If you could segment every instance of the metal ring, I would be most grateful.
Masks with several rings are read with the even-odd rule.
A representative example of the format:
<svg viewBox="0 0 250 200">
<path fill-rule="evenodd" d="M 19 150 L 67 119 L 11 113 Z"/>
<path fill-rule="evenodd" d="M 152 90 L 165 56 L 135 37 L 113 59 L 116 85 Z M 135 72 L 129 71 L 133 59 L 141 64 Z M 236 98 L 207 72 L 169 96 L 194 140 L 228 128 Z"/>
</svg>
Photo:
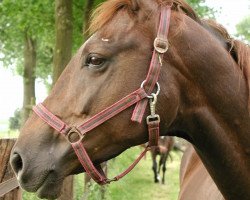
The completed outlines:
<svg viewBox="0 0 250 200">
<path fill-rule="evenodd" d="M 147 98 L 151 99 L 155 98 L 151 95 L 153 94 L 156 94 L 154 95 L 158 96 L 160 92 L 160 84 L 157 82 L 156 81 L 157 89 L 156 93 L 150 93 L 152 94 L 147 96 Z M 146 80 L 144 80 L 141 85 L 141 86 L 139 87 L 144 88 L 144 84 L 146 83 Z"/>
<path fill-rule="evenodd" d="M 163 38 L 156 37 L 154 41 L 154 47 L 157 52 L 161 54 L 165 53 L 165 51 L 166 53 L 169 47 L 169 44 L 167 39 L 163 39 Z"/>
<path fill-rule="evenodd" d="M 84 134 L 83 136 L 76 127 L 72 127 L 72 128 L 68 133 L 66 136 L 67 139 L 69 143 L 73 144 L 78 142 L 82 140 L 84 138 Z M 69 137 L 73 135 L 73 134 L 77 134 L 77 137 L 79 137 L 73 140 Z"/>
</svg>

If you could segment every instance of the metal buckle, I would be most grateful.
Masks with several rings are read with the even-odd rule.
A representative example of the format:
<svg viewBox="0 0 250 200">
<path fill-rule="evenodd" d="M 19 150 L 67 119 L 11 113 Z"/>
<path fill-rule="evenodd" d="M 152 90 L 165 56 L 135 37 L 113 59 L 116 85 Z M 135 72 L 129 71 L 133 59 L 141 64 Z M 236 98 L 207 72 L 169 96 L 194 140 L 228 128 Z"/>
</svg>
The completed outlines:
<svg viewBox="0 0 250 200">
<path fill-rule="evenodd" d="M 158 96 L 160 92 L 160 85 L 157 81 L 156 83 L 157 87 L 157 90 L 155 94 L 157 95 L 155 96 Z M 141 85 L 141 86 L 139 87 L 144 88 L 145 82 L 146 84 L 146 80 L 144 80 Z M 151 99 L 155 98 L 151 95 L 148 95 L 147 98 Z"/>
<path fill-rule="evenodd" d="M 167 39 L 163 39 L 158 37 L 156 37 L 154 41 L 154 47 L 157 52 L 161 54 L 165 53 L 165 51 L 166 53 L 169 47 L 169 44 Z"/>
<path fill-rule="evenodd" d="M 152 97 L 154 98 L 150 99 L 150 115 L 146 117 L 148 118 L 146 118 L 147 124 L 149 124 L 151 122 L 158 122 L 159 124 L 160 120 L 160 116 L 157 114 L 155 112 L 157 100 L 157 94 L 152 93 Z"/>
<path fill-rule="evenodd" d="M 118 180 L 117 177 L 115 177 L 111 179 L 107 179 L 106 182 L 107 184 L 111 184 L 109 183 L 114 182 Z"/>
<path fill-rule="evenodd" d="M 67 139 L 71 144 L 76 143 L 82 140 L 83 139 L 85 135 L 82 135 L 80 131 L 75 127 L 72 127 L 66 136 Z M 76 136 L 78 137 L 75 137 Z"/>
<path fill-rule="evenodd" d="M 155 122 L 160 123 L 160 116 L 157 114 L 153 115 L 151 115 L 147 116 L 146 120 L 148 125 L 149 124 L 151 123 L 149 122 Z"/>
</svg>

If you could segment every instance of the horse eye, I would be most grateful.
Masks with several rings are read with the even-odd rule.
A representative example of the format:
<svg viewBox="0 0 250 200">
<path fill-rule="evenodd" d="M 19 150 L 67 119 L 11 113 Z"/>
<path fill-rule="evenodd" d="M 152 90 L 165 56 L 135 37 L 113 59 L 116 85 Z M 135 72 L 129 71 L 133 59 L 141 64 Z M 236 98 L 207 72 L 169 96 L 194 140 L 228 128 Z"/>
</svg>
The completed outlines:
<svg viewBox="0 0 250 200">
<path fill-rule="evenodd" d="M 89 67 L 100 67 L 103 63 L 104 65 L 105 59 L 99 56 L 95 55 L 89 55 L 86 60 L 86 65 Z"/>
</svg>

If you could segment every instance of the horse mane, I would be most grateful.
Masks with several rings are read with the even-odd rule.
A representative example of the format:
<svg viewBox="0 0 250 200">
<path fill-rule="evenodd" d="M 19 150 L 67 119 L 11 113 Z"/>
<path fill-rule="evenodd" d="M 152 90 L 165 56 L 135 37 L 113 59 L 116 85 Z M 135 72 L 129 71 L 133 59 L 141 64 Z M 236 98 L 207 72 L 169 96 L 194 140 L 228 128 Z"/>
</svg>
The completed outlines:
<svg viewBox="0 0 250 200">
<path fill-rule="evenodd" d="M 89 29 L 90 33 L 92 34 L 101 28 L 113 18 L 116 13 L 120 10 L 125 9 L 130 15 L 134 15 L 138 9 L 138 8 L 133 1 L 135 0 L 109 0 L 104 2 L 96 9 L 93 13 L 92 13 L 90 26 Z M 183 0 L 155 0 L 159 3 L 157 4 L 162 4 L 166 3 L 173 2 L 172 10 L 173 10 L 184 13 L 190 17 L 191 18 L 198 22 L 200 22 L 200 20 L 198 16 L 189 4 L 188 4 Z"/>
<path fill-rule="evenodd" d="M 244 74 L 248 84 L 249 92 L 249 97 L 250 95 L 250 50 L 249 46 L 238 40 L 233 39 L 229 34 L 225 28 L 221 25 L 212 20 L 201 20 L 196 12 L 192 8 L 185 0 L 156 0 L 159 5 L 166 3 L 173 2 L 172 10 L 183 13 L 191 18 L 202 26 L 206 25 L 207 26 L 213 29 L 215 33 L 220 35 L 226 42 L 226 43 L 229 48 L 227 49 Z M 90 32 L 92 34 L 101 28 L 113 18 L 116 13 L 120 10 L 125 9 L 131 16 L 135 15 L 138 8 L 135 4 L 133 0 L 108 0 L 101 4 L 95 11 L 92 15 L 92 20 L 90 26 Z M 249 99 L 249 112 L 250 110 L 250 98 Z M 178 27 L 176 31 L 178 32 Z"/>
<path fill-rule="evenodd" d="M 228 50 L 241 69 L 244 71 L 245 75 L 249 74 L 244 70 L 247 70 L 248 67 L 250 70 L 250 50 L 249 46 L 240 41 L 235 39 L 231 37 L 226 29 L 221 25 L 217 23 L 213 20 L 203 20 L 202 23 L 207 25 L 216 31 L 226 42 L 229 48 L 228 49 Z"/>
</svg>

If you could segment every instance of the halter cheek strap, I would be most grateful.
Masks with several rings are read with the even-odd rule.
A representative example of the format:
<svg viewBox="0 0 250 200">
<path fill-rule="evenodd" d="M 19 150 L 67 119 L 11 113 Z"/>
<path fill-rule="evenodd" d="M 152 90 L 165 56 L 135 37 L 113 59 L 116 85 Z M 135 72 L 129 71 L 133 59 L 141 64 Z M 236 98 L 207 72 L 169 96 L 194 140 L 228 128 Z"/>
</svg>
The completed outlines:
<svg viewBox="0 0 250 200">
<path fill-rule="evenodd" d="M 148 73 L 146 79 L 142 84 L 140 88 L 120 100 L 89 119 L 82 124 L 76 127 L 69 126 L 46 108 L 43 104 L 39 104 L 33 108 L 34 112 L 45 122 L 65 137 L 71 144 L 81 164 L 90 177 L 99 184 L 102 185 L 118 180 L 131 171 L 151 147 L 158 146 L 160 117 L 155 112 L 157 97 L 160 91 L 160 86 L 157 82 L 162 64 L 163 55 L 168 49 L 168 42 L 167 38 L 169 30 L 170 17 L 171 13 L 171 5 L 166 6 L 162 6 L 161 9 L 160 21 L 157 36 L 154 42 L 154 50 Z M 149 144 L 134 162 L 122 173 L 112 179 L 108 179 L 99 165 L 95 166 L 91 160 L 85 148 L 82 143 L 86 134 L 106 121 L 135 104 L 136 104 L 131 120 L 134 121 L 141 122 L 142 118 L 143 118 L 148 101 L 150 105 L 150 114 L 147 118 L 149 140 Z M 79 138 L 77 141 L 72 141 L 72 136 L 77 134 Z M 157 93 L 152 93 L 156 85 L 157 87 Z"/>
<path fill-rule="evenodd" d="M 170 25 L 171 11 L 172 4 L 170 5 L 162 6 L 161 9 L 161 13 L 158 30 L 157 36 L 154 41 L 154 49 L 151 61 L 150 66 L 145 82 L 145 90 L 147 94 L 151 94 L 153 92 L 154 88 L 159 76 L 160 70 L 162 65 L 163 57 L 164 53 L 166 53 L 169 47 L 168 38 L 169 29 Z M 143 100 L 137 103 L 132 116 L 131 120 L 134 121 L 141 123 L 143 117 L 145 112 L 148 101 L 148 99 L 143 99 Z"/>
</svg>

